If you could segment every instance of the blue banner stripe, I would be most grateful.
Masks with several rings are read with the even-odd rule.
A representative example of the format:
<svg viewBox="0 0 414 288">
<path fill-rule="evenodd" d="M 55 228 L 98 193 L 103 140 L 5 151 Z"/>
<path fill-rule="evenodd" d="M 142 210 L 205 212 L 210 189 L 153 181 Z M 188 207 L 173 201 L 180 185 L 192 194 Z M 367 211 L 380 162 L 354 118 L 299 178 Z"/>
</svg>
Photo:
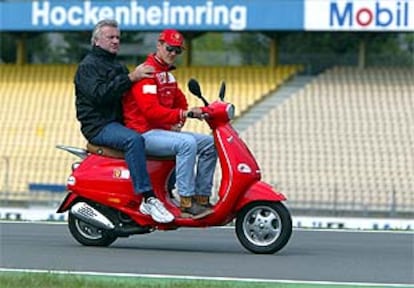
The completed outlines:
<svg viewBox="0 0 414 288">
<path fill-rule="evenodd" d="M 185 1 L 181 0 L 159 1 L 155 0 L 149 1 L 137 1 L 24 1 L 0 2 L 1 18 L 1 30 L 8 31 L 42 31 L 59 30 L 63 31 L 76 30 L 90 30 L 98 20 L 105 18 L 114 18 L 119 22 L 123 30 L 131 30 L 150 31 L 173 27 L 181 30 L 214 31 L 272 30 L 276 29 L 293 30 L 303 30 L 303 0 L 258 0 L 254 1 L 248 0 L 226 0 L 204 1 L 199 0 Z"/>
</svg>

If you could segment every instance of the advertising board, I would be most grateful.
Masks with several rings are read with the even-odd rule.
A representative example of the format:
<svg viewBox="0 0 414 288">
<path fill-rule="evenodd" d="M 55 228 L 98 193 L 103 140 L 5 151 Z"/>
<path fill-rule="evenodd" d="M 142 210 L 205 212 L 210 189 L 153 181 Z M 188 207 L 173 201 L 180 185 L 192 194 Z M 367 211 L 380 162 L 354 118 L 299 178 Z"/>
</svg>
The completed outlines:
<svg viewBox="0 0 414 288">
<path fill-rule="evenodd" d="M 191 0 L 167 0 L 138 1 L 134 0 L 128 1 L 55 1 L 1 1 L 0 6 L 2 26 L 1 31 L 51 31 L 90 30 L 100 19 L 107 18 L 116 19 L 120 24 L 123 30 L 153 31 L 173 27 L 180 30 L 215 31 L 271 30 L 301 30 L 303 26 L 303 0 L 257 0 L 253 1 L 245 0 Z"/>
<path fill-rule="evenodd" d="M 116 1 L 102 0 L 97 1 L 63 0 L 33 1 L 14 0 L 12 1 L 0 1 L 0 10 L 1 16 L 0 31 L 80 31 L 91 30 L 100 19 L 107 18 L 117 19 L 123 31 L 157 31 L 167 28 L 173 28 L 183 31 L 379 31 L 383 32 L 394 31 L 414 31 L 414 0 L 153 0 L 149 1 L 137 0 L 120 0 Z"/>
<path fill-rule="evenodd" d="M 414 31 L 414 1 L 409 0 L 335 0 L 325 1 L 305 0 L 305 5 L 304 9 L 305 15 L 305 30 L 338 31 Z"/>
</svg>

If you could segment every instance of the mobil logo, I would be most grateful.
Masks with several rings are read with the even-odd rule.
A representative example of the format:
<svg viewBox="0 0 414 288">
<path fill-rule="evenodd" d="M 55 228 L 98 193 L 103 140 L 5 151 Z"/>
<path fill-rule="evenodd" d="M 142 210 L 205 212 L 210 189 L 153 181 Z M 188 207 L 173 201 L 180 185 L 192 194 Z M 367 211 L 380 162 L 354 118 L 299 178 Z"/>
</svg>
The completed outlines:
<svg viewBox="0 0 414 288">
<path fill-rule="evenodd" d="M 330 3 L 330 27 L 337 27 L 382 29 L 389 28 L 406 28 L 410 25 L 409 21 L 410 17 L 410 5 L 414 5 L 413 1 L 407 0 L 379 0 L 375 1 L 371 0 L 352 0 L 344 1 L 338 0 Z"/>
</svg>

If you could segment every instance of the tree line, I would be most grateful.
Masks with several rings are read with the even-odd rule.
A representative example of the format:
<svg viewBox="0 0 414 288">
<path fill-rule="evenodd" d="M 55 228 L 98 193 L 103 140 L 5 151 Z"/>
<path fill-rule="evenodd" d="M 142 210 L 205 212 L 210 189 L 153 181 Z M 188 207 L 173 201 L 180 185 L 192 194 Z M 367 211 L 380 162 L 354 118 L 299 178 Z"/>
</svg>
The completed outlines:
<svg viewBox="0 0 414 288">
<path fill-rule="evenodd" d="M 192 40 L 192 50 L 199 52 L 215 52 L 230 53 L 234 55 L 238 55 L 239 65 L 266 65 L 269 60 L 269 42 L 271 38 L 277 42 L 278 63 L 302 63 L 312 65 L 320 64 L 325 61 L 327 66 L 332 65 L 340 59 L 349 63 L 336 63 L 340 64 L 352 64 L 360 51 L 363 42 L 366 53 L 368 65 L 403 65 L 414 66 L 414 33 L 399 33 L 385 32 L 381 33 L 353 32 L 263 32 L 223 33 L 214 32 L 210 33 L 198 33 Z M 83 32 L 71 32 L 51 34 L 45 33 L 0 33 L 1 52 L 0 57 L 2 63 L 16 63 L 17 53 L 16 44 L 18 40 L 24 39 L 26 48 L 24 52 L 28 63 L 77 63 L 87 52 L 90 48 L 90 31 Z M 122 32 L 121 39 L 123 44 L 127 43 L 142 44 L 146 32 L 128 32 Z M 131 56 L 125 58 L 127 62 L 137 62 L 140 58 Z M 209 62 L 207 58 L 204 64 L 208 65 Z M 203 64 L 202 58 L 199 63 Z"/>
</svg>

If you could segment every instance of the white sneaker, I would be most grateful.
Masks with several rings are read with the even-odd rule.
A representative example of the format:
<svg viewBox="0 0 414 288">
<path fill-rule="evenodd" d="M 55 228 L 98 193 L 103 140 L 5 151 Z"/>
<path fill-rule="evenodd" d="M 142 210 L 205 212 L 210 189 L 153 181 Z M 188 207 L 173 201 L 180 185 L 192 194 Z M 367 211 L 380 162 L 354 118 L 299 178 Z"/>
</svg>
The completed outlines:
<svg viewBox="0 0 414 288">
<path fill-rule="evenodd" d="M 162 202 L 158 199 L 154 197 L 151 197 L 147 200 L 142 200 L 139 210 L 140 210 L 140 212 L 146 215 L 150 215 L 154 221 L 161 223 L 168 223 L 173 221 L 174 219 L 174 215 L 166 209 Z"/>
</svg>

